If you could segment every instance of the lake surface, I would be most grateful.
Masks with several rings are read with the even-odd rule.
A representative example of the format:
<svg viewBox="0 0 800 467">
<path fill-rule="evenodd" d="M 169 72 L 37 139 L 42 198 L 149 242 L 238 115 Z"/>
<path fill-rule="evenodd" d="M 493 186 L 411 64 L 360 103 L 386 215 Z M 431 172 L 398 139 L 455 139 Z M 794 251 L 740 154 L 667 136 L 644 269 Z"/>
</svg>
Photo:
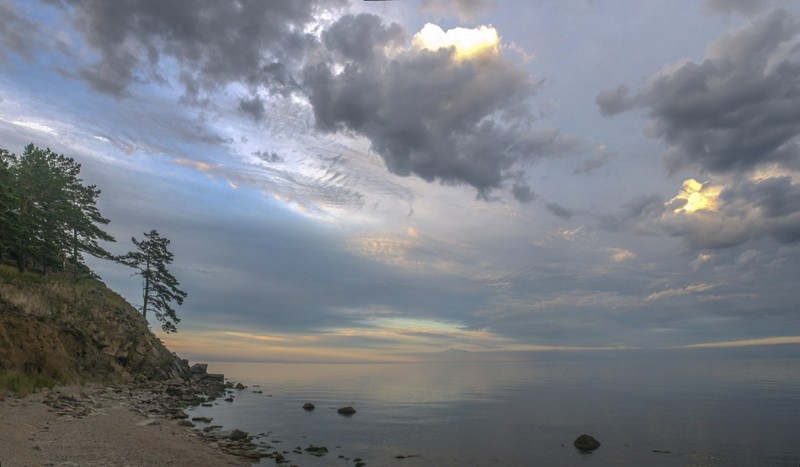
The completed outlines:
<svg viewBox="0 0 800 467">
<path fill-rule="evenodd" d="M 249 388 L 234 393 L 234 404 L 218 400 L 214 406 L 193 408 L 191 416 L 208 416 L 227 429 L 240 428 L 253 434 L 266 433 L 260 440 L 284 452 L 291 463 L 303 466 L 353 466 L 356 457 L 373 466 L 606 466 L 610 465 L 709 466 L 800 465 L 800 357 L 719 353 L 702 351 L 547 353 L 526 362 L 345 364 L 210 363 L 209 372 L 223 372 L 229 380 L 240 381 Z M 582 433 L 592 434 L 603 445 L 591 454 L 579 453 L 571 444 Z M 296 447 L 326 446 L 331 452 L 320 458 L 290 452 Z M 335 409 L 351 404 L 358 412 L 350 417 L 339 415 Z M 307 401 L 317 406 L 311 413 L 301 408 Z M 262 464 L 273 465 L 274 461 L 266 458 Z"/>
</svg>

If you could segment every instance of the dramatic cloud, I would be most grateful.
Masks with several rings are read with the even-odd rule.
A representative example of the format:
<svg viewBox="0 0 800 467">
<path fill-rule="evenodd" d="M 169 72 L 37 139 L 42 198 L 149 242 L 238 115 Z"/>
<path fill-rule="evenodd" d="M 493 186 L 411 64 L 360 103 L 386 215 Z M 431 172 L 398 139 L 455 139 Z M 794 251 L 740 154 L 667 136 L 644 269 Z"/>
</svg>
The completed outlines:
<svg viewBox="0 0 800 467">
<path fill-rule="evenodd" d="M 271 164 L 276 163 L 284 162 L 284 159 L 280 155 L 275 152 L 263 151 L 257 151 L 253 153 L 253 155 L 263 161 Z"/>
<path fill-rule="evenodd" d="M 714 250 L 737 247 L 748 242 L 769 238 L 781 246 L 800 242 L 800 184 L 797 177 L 773 174 L 763 178 L 734 178 L 722 184 L 702 183 L 688 178 L 674 197 L 668 200 L 663 200 L 656 196 L 647 197 L 633 201 L 623 206 L 618 215 L 600 219 L 600 227 L 611 230 L 629 230 L 643 234 L 665 233 L 682 239 L 684 246 L 690 251 Z"/>
<path fill-rule="evenodd" d="M 512 194 L 516 200 L 522 203 L 527 203 L 532 201 L 536 198 L 535 194 L 529 186 L 524 184 L 514 184 L 512 187 Z"/>
<path fill-rule="evenodd" d="M 367 137 L 390 171 L 403 176 L 414 174 L 427 181 L 438 180 L 445 184 L 466 184 L 477 189 L 479 197 L 488 198 L 491 191 L 502 187 L 515 176 L 513 169 L 519 164 L 574 150 L 578 145 L 576 140 L 555 130 L 532 127 L 528 110 L 533 91 L 531 77 L 522 69 L 502 56 L 496 31 L 490 28 L 443 30 L 430 24 L 413 37 L 413 47 L 399 47 L 408 39 L 397 25 L 385 25 L 377 16 L 363 15 L 343 17 L 326 31 L 322 38 L 335 60 L 310 65 L 306 68 L 304 84 L 314 111 L 317 128 L 327 132 L 353 132 Z"/>
<path fill-rule="evenodd" d="M 648 133 L 664 142 L 668 148 L 664 156 L 671 169 L 694 167 L 710 172 L 727 173 L 742 169 L 751 169 L 761 164 L 774 162 L 788 166 L 798 166 L 800 123 L 800 74 L 800 19 L 788 12 L 778 10 L 760 18 L 743 28 L 724 35 L 708 46 L 703 62 L 684 61 L 663 69 L 648 79 L 642 89 L 633 96 L 628 96 L 628 88 L 624 86 L 598 94 L 596 101 L 603 115 L 613 115 L 637 105 L 648 109 L 650 114 Z"/>
<path fill-rule="evenodd" d="M 575 215 L 573 211 L 557 203 L 553 202 L 548 202 L 550 203 L 546 203 L 546 209 L 554 215 L 564 219 L 569 219 Z"/>
<path fill-rule="evenodd" d="M 32 44 L 40 34 L 35 24 L 17 13 L 12 5 L 0 4 L 0 46 L 0 59 L 5 58 L 6 51 L 10 50 L 29 60 L 32 58 Z"/>
<path fill-rule="evenodd" d="M 607 90 L 602 92 L 597 96 L 595 101 L 603 116 L 612 116 L 631 109 L 636 105 L 629 97 L 630 90 L 626 85 L 621 85 L 617 88 L 612 90 Z"/>
<path fill-rule="evenodd" d="M 628 215 L 621 215 L 619 221 L 644 232 L 663 231 L 682 239 L 690 250 L 729 248 L 768 237 L 783 245 L 800 240 L 800 206 L 796 172 L 800 164 L 800 61 L 800 18 L 786 11 L 776 10 L 754 20 L 742 28 L 726 33 L 707 46 L 704 61 L 683 61 L 663 69 L 647 79 L 640 90 L 632 95 L 626 86 L 602 92 L 595 100 L 603 116 L 610 116 L 640 106 L 650 111 L 647 133 L 663 142 L 667 148 L 663 156 L 671 170 L 694 169 L 723 181 L 718 185 L 697 182 L 694 178 L 685 181 L 680 192 L 660 209 L 629 213 L 636 219 L 631 222 L 623 220 Z M 726 2 L 726 7 L 737 8 L 740 3 Z M 722 7 L 722 2 L 709 2 L 710 6 Z M 613 219 L 605 219 L 605 226 L 613 225 Z"/>
<path fill-rule="evenodd" d="M 266 2 L 255 0 L 198 3 L 189 1 L 159 2 L 109 2 L 86 0 L 50 0 L 50 3 L 63 4 L 74 25 L 85 37 L 89 45 L 99 53 L 99 61 L 79 67 L 78 75 L 85 79 L 97 90 L 117 96 L 127 95 L 132 84 L 145 81 L 164 81 L 165 68 L 175 61 L 189 99 L 200 99 L 198 92 L 212 90 L 230 82 L 241 82 L 249 86 L 282 87 L 292 80 L 285 67 L 301 56 L 316 39 L 310 31 L 317 20 L 321 1 Z M 343 1 L 324 2 L 330 6 L 344 5 Z"/>
</svg>

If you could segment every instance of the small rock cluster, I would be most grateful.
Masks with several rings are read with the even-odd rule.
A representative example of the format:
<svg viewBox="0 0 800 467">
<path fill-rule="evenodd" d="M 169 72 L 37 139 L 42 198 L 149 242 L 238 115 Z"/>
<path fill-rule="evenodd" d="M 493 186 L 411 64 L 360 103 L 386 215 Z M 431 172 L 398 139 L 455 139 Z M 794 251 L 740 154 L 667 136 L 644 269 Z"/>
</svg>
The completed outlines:
<svg viewBox="0 0 800 467">
<path fill-rule="evenodd" d="M 93 409 L 98 406 L 99 402 L 84 392 L 76 396 L 64 394 L 57 390 L 49 393 L 45 396 L 43 402 L 52 408 L 59 416 L 63 416 L 80 419 L 85 417 L 92 413 Z"/>
<path fill-rule="evenodd" d="M 43 400 L 60 416 L 82 418 L 109 404 L 122 404 L 135 413 L 148 418 L 139 423 L 143 425 L 160 425 L 164 419 L 172 419 L 180 426 L 196 429 L 198 434 L 215 449 L 256 462 L 263 458 L 273 459 L 277 464 L 290 464 L 289 456 L 306 454 L 318 457 L 328 455 L 328 447 L 311 445 L 304 447 L 299 446 L 291 450 L 277 450 L 268 442 L 269 432 L 253 435 L 238 429 L 228 432 L 219 425 L 211 425 L 213 418 L 200 416 L 190 417 L 184 409 L 194 406 L 210 405 L 214 400 L 225 397 L 227 401 L 233 402 L 232 391 L 246 389 L 242 383 L 225 382 L 223 374 L 208 374 L 206 364 L 198 363 L 190 366 L 184 360 L 172 378 L 161 381 L 141 381 L 122 385 L 110 385 L 103 387 L 96 387 L 78 394 L 67 394 L 58 389 L 50 392 Z M 349 416 L 356 412 L 351 406 L 338 409 L 338 413 Z M 355 467 L 362 467 L 367 464 L 359 457 L 353 460 Z M 302 407 L 309 411 L 315 410 L 314 404 L 308 403 Z M 195 422 L 208 426 L 201 428 L 196 426 Z M 273 439 L 270 443 L 280 443 Z"/>
</svg>

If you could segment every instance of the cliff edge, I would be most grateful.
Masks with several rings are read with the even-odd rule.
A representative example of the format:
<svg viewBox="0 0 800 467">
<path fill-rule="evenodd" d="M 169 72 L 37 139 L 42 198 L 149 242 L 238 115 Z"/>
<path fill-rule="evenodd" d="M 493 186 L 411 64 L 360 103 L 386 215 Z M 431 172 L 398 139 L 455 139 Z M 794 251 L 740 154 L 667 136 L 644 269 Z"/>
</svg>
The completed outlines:
<svg viewBox="0 0 800 467">
<path fill-rule="evenodd" d="M 0 264 L 0 370 L 15 370 L 30 374 L 38 374 L 64 382 L 99 380 L 126 382 L 145 380 L 163 380 L 189 374 L 188 363 L 169 351 L 152 332 L 142 314 L 99 280 L 87 278 L 75 282 L 70 274 L 51 274 L 44 276 L 34 273 L 19 273 L 8 265 Z"/>
</svg>

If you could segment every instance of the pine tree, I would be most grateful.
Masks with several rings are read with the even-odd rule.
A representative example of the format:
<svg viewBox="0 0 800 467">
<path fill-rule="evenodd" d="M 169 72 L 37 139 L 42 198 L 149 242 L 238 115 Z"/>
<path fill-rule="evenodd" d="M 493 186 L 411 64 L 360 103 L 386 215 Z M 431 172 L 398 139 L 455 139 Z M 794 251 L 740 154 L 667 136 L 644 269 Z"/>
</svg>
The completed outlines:
<svg viewBox="0 0 800 467">
<path fill-rule="evenodd" d="M 143 303 L 140 310 L 146 318 L 148 310 L 152 309 L 157 319 L 162 322 L 162 328 L 166 333 L 177 332 L 176 324 L 181 320 L 177 317 L 175 309 L 171 305 L 172 301 L 181 306 L 187 294 L 178 288 L 180 284 L 168 270 L 166 266 L 172 263 L 173 255 L 167 248 L 170 242 L 167 238 L 162 238 L 156 230 L 152 230 L 148 233 L 144 233 L 146 239 L 140 241 L 134 238 L 131 239 L 137 249 L 118 258 L 119 262 L 135 269 L 142 278 L 143 294 Z"/>
<path fill-rule="evenodd" d="M 5 221 L 0 226 L 7 235 L 6 240 L 15 251 L 19 270 L 24 272 L 30 260 L 47 270 L 49 266 L 64 268 L 67 255 L 71 255 L 76 272 L 83 259 L 81 253 L 85 252 L 98 257 L 107 258 L 111 255 L 99 245 L 98 241 L 114 241 L 113 237 L 99 227 L 110 222 L 100 214 L 95 202 L 101 191 L 94 186 L 85 186 L 79 177 L 81 166 L 72 159 L 47 149 L 41 149 L 30 143 L 19 158 L 4 151 L 0 154 L 0 182 L 7 178 L 12 182 L 8 196 L 0 183 L 0 213 Z M 6 212 L 2 212 L 4 203 L 12 207 Z"/>
<path fill-rule="evenodd" d="M 3 253 L 13 246 L 18 227 L 17 222 L 17 205 L 15 189 L 16 185 L 16 181 L 13 170 L 13 166 L 16 161 L 16 156 L 3 149 L 0 149 L 0 258 L 2 258 Z"/>
</svg>

